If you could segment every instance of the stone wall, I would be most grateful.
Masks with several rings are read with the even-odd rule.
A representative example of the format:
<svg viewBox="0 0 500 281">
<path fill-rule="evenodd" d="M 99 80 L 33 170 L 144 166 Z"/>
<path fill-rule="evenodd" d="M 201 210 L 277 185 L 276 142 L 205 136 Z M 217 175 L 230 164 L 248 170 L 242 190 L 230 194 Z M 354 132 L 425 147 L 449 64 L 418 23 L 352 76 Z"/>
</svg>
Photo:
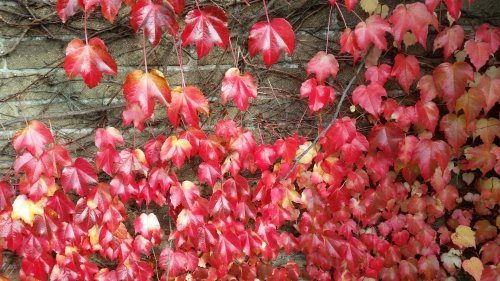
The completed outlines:
<svg viewBox="0 0 500 281">
<path fill-rule="evenodd" d="M 91 157 L 94 129 L 104 126 L 113 126 L 123 130 L 121 115 L 124 105 L 121 86 L 128 71 L 143 67 L 142 39 L 133 33 L 128 22 L 129 8 L 123 8 L 113 25 L 103 20 L 98 8 L 89 19 L 89 35 L 103 38 L 118 66 L 118 77 L 106 77 L 96 88 L 88 89 L 79 77 L 68 81 L 62 68 L 66 45 L 75 37 L 83 38 L 82 13 L 73 16 L 66 24 L 62 24 L 56 13 L 55 0 L 1 0 L 0 5 L 0 170 L 3 174 L 10 166 L 16 155 L 8 141 L 18 129 L 25 126 L 25 120 L 40 119 L 50 126 L 57 137 L 57 143 L 66 143 L 73 152 L 73 156 L 80 155 Z M 309 116 L 307 101 L 299 99 L 300 84 L 305 78 L 304 66 L 316 52 L 325 48 L 326 28 L 328 20 L 329 5 L 326 0 L 269 1 L 268 6 L 272 17 L 287 17 L 296 32 L 296 48 L 293 57 L 282 55 L 279 62 L 267 71 L 260 56 L 251 59 L 246 50 L 248 33 L 252 24 L 266 18 L 258 0 L 249 7 L 242 1 L 212 1 L 229 11 L 229 24 L 234 51 L 238 56 L 238 65 L 251 72 L 258 79 L 259 91 L 257 101 L 252 103 L 246 113 L 240 112 L 231 102 L 223 106 L 220 96 L 220 85 L 224 72 L 235 64 L 231 50 L 213 49 L 207 57 L 199 60 L 193 47 L 187 47 L 183 53 L 186 82 L 200 87 L 210 101 L 211 115 L 202 121 L 208 129 L 219 119 L 227 117 L 233 118 L 265 139 L 286 136 L 299 130 L 304 135 L 314 136 L 317 131 L 317 116 Z M 171 36 L 164 36 L 157 47 L 148 46 L 148 66 L 163 71 L 172 87 L 180 84 L 180 71 Z M 499 16 L 492 7 L 499 6 L 495 0 L 481 1 L 477 0 L 473 7 L 469 8 L 462 19 L 469 24 L 476 18 L 498 25 Z M 157 106 L 155 118 L 142 135 L 138 134 L 138 147 L 142 136 L 148 137 L 152 134 L 170 133 L 171 127 L 165 117 L 165 108 Z M 330 24 L 330 50 L 337 54 L 339 47 L 339 32 L 344 26 L 334 8 Z M 333 85 L 340 91 L 352 74 L 350 57 L 336 56 L 341 64 L 341 70 Z M 348 24 L 354 27 L 358 20 L 351 15 L 346 14 Z M 327 119 L 333 108 L 329 108 L 322 114 Z M 185 11 L 193 8 L 193 1 L 189 1 Z M 389 5 L 393 8 L 398 1 L 390 1 Z M 131 134 L 130 126 L 124 134 Z M 423 54 L 425 50 L 414 50 Z"/>
</svg>

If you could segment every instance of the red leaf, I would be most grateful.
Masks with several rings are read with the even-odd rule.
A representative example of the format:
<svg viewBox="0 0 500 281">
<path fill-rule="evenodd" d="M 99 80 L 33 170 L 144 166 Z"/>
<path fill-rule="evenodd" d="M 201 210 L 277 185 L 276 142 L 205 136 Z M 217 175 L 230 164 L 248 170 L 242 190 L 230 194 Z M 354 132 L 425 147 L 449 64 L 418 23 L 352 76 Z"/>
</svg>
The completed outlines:
<svg viewBox="0 0 500 281">
<path fill-rule="evenodd" d="M 125 126 L 127 126 L 132 123 L 133 123 L 134 127 L 140 131 L 143 131 L 144 127 L 144 123 L 149 119 L 152 120 L 154 119 L 152 114 L 150 115 L 145 111 L 144 111 L 138 103 L 131 103 L 133 104 L 128 104 L 122 114 L 122 118 Z"/>
<path fill-rule="evenodd" d="M 81 158 L 77 158 L 73 165 L 64 168 L 63 172 L 61 176 L 61 183 L 64 190 L 66 192 L 73 190 L 81 196 L 85 196 L 87 192 L 88 184 L 97 184 L 97 175 L 93 167 L 85 160 Z"/>
<path fill-rule="evenodd" d="M 212 47 L 216 44 L 222 48 L 226 48 L 229 41 L 229 31 L 227 27 L 227 18 L 223 10 L 214 6 L 208 6 L 203 8 L 203 10 L 197 9 L 192 10 L 185 16 L 185 28 L 182 34 L 183 48 L 190 44 L 195 43 L 198 56 L 198 58 L 202 58 L 209 53 Z"/>
<path fill-rule="evenodd" d="M 404 132 L 392 122 L 389 122 L 383 125 L 375 125 L 371 131 L 369 138 L 369 142 L 371 146 L 375 146 L 394 157 L 398 155 L 399 147 L 400 144 L 403 140 L 404 136 Z"/>
<path fill-rule="evenodd" d="M 198 178 L 200 182 L 206 182 L 209 186 L 214 187 L 215 184 L 218 178 L 222 180 L 222 176 L 220 164 L 212 162 L 202 162 L 198 167 Z"/>
<path fill-rule="evenodd" d="M 113 168 L 115 163 L 119 162 L 120 161 L 120 157 L 117 151 L 112 147 L 105 147 L 99 151 L 96 156 L 96 168 L 99 170 L 103 169 L 102 170 L 111 176 L 113 174 L 114 170 Z"/>
<path fill-rule="evenodd" d="M 427 102 L 432 101 L 435 97 L 439 96 L 443 96 L 440 90 L 435 83 L 433 77 L 430 75 L 425 75 L 420 78 L 420 79 L 417 85 L 417 87 L 420 91 L 420 100 L 423 102 Z"/>
<path fill-rule="evenodd" d="M 355 137 L 357 132 L 356 127 L 356 120 L 348 117 L 343 117 L 343 118 L 335 120 L 334 124 L 333 124 L 326 134 L 328 141 L 328 146 L 323 146 L 326 148 L 333 146 L 333 150 L 337 150 L 345 144 L 352 141 L 351 140 Z"/>
<path fill-rule="evenodd" d="M 428 25 L 433 25 L 436 30 L 439 30 L 439 28 L 436 16 L 430 12 L 423 3 L 418 2 L 405 5 L 402 4 L 398 5 L 389 18 L 389 22 L 392 24 L 392 33 L 398 48 L 400 48 L 401 42 L 406 32 L 410 29 L 422 46 L 422 47 L 426 48 L 426 44 L 428 32 Z"/>
<path fill-rule="evenodd" d="M 459 112 L 461 109 L 464 113 L 466 122 L 469 123 L 473 122 L 479 115 L 482 109 L 486 106 L 485 101 L 485 97 L 481 90 L 475 87 L 469 89 L 467 93 L 463 95 L 456 101 L 455 112 Z"/>
<path fill-rule="evenodd" d="M 289 22 L 282 18 L 275 18 L 268 22 L 259 22 L 253 25 L 250 31 L 249 40 L 249 52 L 251 57 L 255 56 L 261 51 L 263 55 L 263 60 L 268 68 L 277 61 L 281 52 L 284 51 L 291 57 L 295 46 L 295 35 Z"/>
<path fill-rule="evenodd" d="M 12 139 L 12 143 L 16 151 L 19 152 L 23 149 L 25 149 L 35 156 L 40 156 L 44 149 L 45 145 L 54 141 L 51 133 L 43 123 L 36 120 L 34 120 L 29 122 L 28 126 L 17 131 Z"/>
<path fill-rule="evenodd" d="M 161 229 L 160 224 L 155 214 L 153 213 L 148 214 L 142 213 L 141 215 L 135 218 L 133 223 L 136 235 L 138 232 L 145 238 L 150 241 L 154 244 L 161 242 L 161 237 L 163 236 L 163 232 Z"/>
<path fill-rule="evenodd" d="M 173 7 L 175 12 L 180 16 L 182 13 L 184 9 L 185 5 L 185 0 L 168 0 L 168 1 Z"/>
<path fill-rule="evenodd" d="M 138 103 L 146 115 L 152 115 L 154 108 L 154 99 L 163 104 L 164 105 L 171 101 L 170 90 L 169 85 L 164 76 L 160 71 L 154 70 L 150 72 L 145 72 L 141 70 L 132 70 L 127 76 L 124 83 L 123 88 L 124 95 L 127 102 L 127 104 Z"/>
<path fill-rule="evenodd" d="M 276 151 L 272 145 L 260 145 L 255 149 L 254 154 L 255 164 L 262 170 L 266 170 L 268 167 L 272 165 L 277 157 Z"/>
<path fill-rule="evenodd" d="M 437 106 L 434 102 L 430 101 L 431 102 L 422 102 L 420 101 L 416 103 L 415 108 L 417 116 L 418 122 L 423 125 L 426 129 L 433 133 L 437 125 L 437 123 L 439 119 L 439 110 Z"/>
<path fill-rule="evenodd" d="M 120 131 L 113 127 L 107 127 L 105 128 L 106 129 L 102 128 L 97 129 L 95 137 L 95 143 L 96 147 L 100 148 L 104 148 L 108 146 L 115 147 L 117 143 L 124 145 L 123 137 L 120 132 Z"/>
<path fill-rule="evenodd" d="M 421 139 L 418 143 L 413 154 L 413 160 L 417 163 L 421 173 L 422 177 L 426 180 L 430 179 L 434 173 L 435 169 L 438 167 L 443 171 L 447 167 L 450 157 L 450 153 L 449 148 L 446 142 L 440 140 L 438 141 L 432 141 L 428 139 Z"/>
<path fill-rule="evenodd" d="M 385 88 L 378 84 L 372 83 L 367 86 L 363 85 L 358 86 L 353 92 L 352 97 L 354 104 L 359 105 L 368 112 L 377 118 L 382 109 L 381 107 L 382 97 L 387 95 Z"/>
<path fill-rule="evenodd" d="M 79 5 L 78 4 L 78 0 L 58 0 L 57 3 L 57 8 L 58 14 L 63 23 L 65 23 L 69 17 L 73 16 L 78 10 Z"/>
<path fill-rule="evenodd" d="M 117 66 L 115 62 L 108 52 L 107 49 L 102 40 L 96 37 L 97 38 L 91 38 L 87 45 L 80 39 L 76 38 L 71 41 L 66 49 L 66 55 L 64 63 L 64 67 L 67 77 L 71 79 L 80 74 L 89 88 L 92 88 L 98 84 L 99 84 L 103 74 L 116 75 L 117 73 Z"/>
<path fill-rule="evenodd" d="M 477 87 L 481 91 L 484 98 L 485 103 L 484 111 L 486 114 L 497 104 L 500 99 L 500 78 L 491 78 L 487 75 L 483 75 Z"/>
<path fill-rule="evenodd" d="M 445 60 L 458 49 L 461 47 L 464 40 L 464 31 L 461 26 L 457 24 L 450 28 L 446 27 L 438 34 L 434 41 L 433 46 L 433 52 L 440 48 L 444 48 L 444 58 Z"/>
<path fill-rule="evenodd" d="M 402 54 L 398 54 L 395 58 L 395 62 L 391 74 L 392 76 L 396 76 L 398 82 L 408 95 L 410 87 L 414 80 L 420 77 L 420 68 L 419 63 L 415 56 L 411 55 L 406 57 Z"/>
<path fill-rule="evenodd" d="M 356 62 L 360 56 L 361 55 L 361 51 L 357 45 L 355 40 L 355 36 L 353 31 L 349 28 L 345 28 L 342 34 L 341 33 L 340 42 L 341 48 L 340 53 L 348 53 L 352 55 L 353 57 L 353 62 Z"/>
<path fill-rule="evenodd" d="M 226 230 L 219 236 L 219 240 L 217 244 L 214 249 L 214 251 L 217 255 L 220 260 L 221 264 L 227 264 L 231 263 L 234 259 L 239 257 L 242 253 L 241 248 L 242 250 L 241 244 L 237 236 L 233 232 Z"/>
<path fill-rule="evenodd" d="M 448 13 L 457 21 L 460 15 L 460 11 L 462 6 L 463 0 L 444 0 L 445 3 L 448 9 Z"/>
<path fill-rule="evenodd" d="M 221 93 L 223 104 L 226 104 L 228 100 L 233 100 L 237 106 L 241 111 L 245 112 L 248 106 L 248 99 L 253 98 L 251 99 L 256 100 L 257 94 L 257 87 L 256 82 L 253 76 L 247 72 L 248 73 L 241 74 L 237 68 L 231 68 L 226 71 L 223 82 L 222 81 Z"/>
<path fill-rule="evenodd" d="M 255 139 L 253 134 L 249 131 L 245 131 L 237 136 L 236 138 L 232 139 L 229 145 L 229 147 L 233 150 L 237 151 L 241 157 L 243 157 L 249 154 L 253 155 L 255 147 Z"/>
<path fill-rule="evenodd" d="M 460 115 L 458 116 L 454 114 L 450 113 L 444 116 L 443 116 L 440 122 L 440 129 L 445 135 L 447 141 L 452 147 L 456 152 L 463 145 L 465 144 L 469 135 L 464 115 Z"/>
<path fill-rule="evenodd" d="M 496 158 L 492 150 L 490 145 L 486 144 L 481 144 L 481 145 L 466 149 L 464 153 L 467 160 L 465 164 L 461 168 L 465 170 L 469 170 L 480 169 L 483 176 L 488 172 L 493 169 L 496 163 Z"/>
<path fill-rule="evenodd" d="M 174 10 L 168 1 L 154 2 L 151 0 L 142 0 L 132 7 L 130 18 L 130 24 L 136 33 L 138 32 L 139 28 L 143 28 L 145 35 L 153 45 L 157 45 L 159 43 L 162 33 L 162 29 L 165 28 L 169 34 L 175 37 L 178 30 L 178 24 L 175 18 Z"/>
<path fill-rule="evenodd" d="M 0 211 L 4 210 L 6 207 L 11 205 L 12 200 L 15 193 L 15 191 L 9 183 L 5 181 L 0 181 Z"/>
<path fill-rule="evenodd" d="M 185 181 L 181 184 L 176 184 L 171 186 L 170 191 L 170 199 L 172 204 L 175 208 L 182 204 L 183 208 L 192 209 L 195 204 L 197 199 L 200 197 L 200 193 L 199 189 L 195 184 L 190 181 Z"/>
<path fill-rule="evenodd" d="M 386 64 L 383 64 L 379 66 L 372 66 L 367 69 L 365 73 L 365 79 L 370 82 L 379 84 L 383 86 L 384 85 L 391 74 L 391 66 L 390 66 Z"/>
<path fill-rule="evenodd" d="M 167 161 L 171 160 L 177 168 L 181 168 L 184 163 L 186 157 L 189 158 L 191 154 L 192 147 L 188 140 L 183 139 L 179 139 L 175 136 L 171 136 L 166 139 L 161 148 L 160 155 L 162 161 Z"/>
<path fill-rule="evenodd" d="M 353 8 L 354 9 L 358 2 L 358 0 L 344 0 L 346 8 L 347 8 L 348 12 L 352 12 Z M 332 1 L 330 0 L 330 4 Z"/>
<path fill-rule="evenodd" d="M 175 251 L 168 247 L 165 247 L 160 254 L 159 261 L 161 268 L 169 270 L 168 274 L 173 277 L 177 276 L 180 273 L 187 271 L 193 271 L 197 268 L 198 264 L 198 257 L 194 251 L 190 251 L 186 253 L 177 250 Z"/>
<path fill-rule="evenodd" d="M 457 62 L 453 64 L 449 63 L 443 63 L 435 68 L 432 75 L 435 83 L 437 87 L 443 94 L 442 99 L 447 103 L 448 109 L 450 112 L 454 110 L 456 100 L 465 93 L 465 88 L 469 80 L 473 80 L 473 71 L 472 67 L 468 64 L 464 62 Z"/>
<path fill-rule="evenodd" d="M 309 97 L 308 106 L 310 110 L 310 115 L 314 112 L 318 111 L 325 107 L 328 104 L 334 101 L 335 97 L 335 92 L 333 88 L 329 86 L 317 85 L 317 82 L 315 78 L 311 78 L 302 83 L 300 90 L 300 98 Z"/>
<path fill-rule="evenodd" d="M 112 24 L 114 20 L 119 11 L 121 6 L 122 0 L 100 0 L 101 10 L 103 17 L 107 19 Z"/>
<path fill-rule="evenodd" d="M 168 118 L 172 124 L 175 129 L 178 127 L 179 121 L 179 114 L 183 116 L 186 123 L 191 126 L 198 128 L 199 126 L 199 121 L 198 112 L 208 115 L 209 113 L 209 109 L 208 102 L 202 92 L 197 88 L 193 86 L 188 86 L 184 88 L 177 87 L 172 90 L 172 101 L 168 109 Z"/>
<path fill-rule="evenodd" d="M 485 42 L 477 41 L 470 39 L 465 44 L 464 49 L 468 55 L 472 63 L 478 72 L 480 68 L 485 65 L 488 60 L 490 56 L 494 54 L 490 48 L 489 44 Z"/>
<path fill-rule="evenodd" d="M 363 22 L 358 23 L 354 31 L 355 41 L 358 47 L 362 50 L 367 50 L 370 44 L 373 43 L 377 48 L 387 50 L 387 42 L 385 38 L 385 33 L 391 31 L 390 26 L 384 19 L 377 15 L 372 15 Z"/>
<path fill-rule="evenodd" d="M 492 53 L 496 53 L 497 50 L 500 45 L 500 29 L 497 27 L 492 26 L 487 23 L 485 23 L 480 26 L 480 28 L 476 30 L 475 36 L 475 40 L 489 43 Z"/>
<path fill-rule="evenodd" d="M 339 69 L 339 65 L 333 54 L 328 54 L 324 51 L 320 51 L 308 62 L 306 70 L 308 76 L 314 73 L 317 81 L 321 85 L 330 75 L 335 78 Z"/>
</svg>

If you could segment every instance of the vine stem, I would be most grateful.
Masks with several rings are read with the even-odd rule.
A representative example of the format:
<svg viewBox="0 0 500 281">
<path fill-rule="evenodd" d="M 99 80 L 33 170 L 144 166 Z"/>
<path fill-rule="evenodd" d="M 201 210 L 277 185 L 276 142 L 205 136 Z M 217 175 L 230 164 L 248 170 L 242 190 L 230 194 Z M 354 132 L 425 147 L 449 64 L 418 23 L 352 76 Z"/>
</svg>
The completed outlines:
<svg viewBox="0 0 500 281">
<path fill-rule="evenodd" d="M 263 0 L 263 4 L 265 13 L 266 14 L 267 22 L 270 23 L 270 21 L 268 13 L 267 6 L 265 0 Z"/>
<path fill-rule="evenodd" d="M 331 17 L 333 6 L 330 5 L 330 8 L 327 27 L 326 46 L 325 49 L 326 54 L 328 54 L 329 36 L 330 30 Z"/>
<path fill-rule="evenodd" d="M 145 34 L 143 31 L 143 54 L 144 58 L 145 72 L 148 73 L 147 55 L 146 46 L 146 41 Z"/>
<path fill-rule="evenodd" d="M 352 77 L 347 86 L 344 90 L 338 104 L 337 105 L 336 110 L 332 118 L 329 123 L 317 136 L 313 141 L 299 156 L 294 159 L 292 167 L 288 171 L 280 180 L 281 183 L 288 178 L 288 177 L 293 171 L 297 166 L 300 160 L 316 145 L 319 140 L 331 127 L 336 120 L 340 112 L 341 107 L 354 81 L 357 77 L 365 63 L 360 63 L 356 71 L 356 74 Z"/>
</svg>

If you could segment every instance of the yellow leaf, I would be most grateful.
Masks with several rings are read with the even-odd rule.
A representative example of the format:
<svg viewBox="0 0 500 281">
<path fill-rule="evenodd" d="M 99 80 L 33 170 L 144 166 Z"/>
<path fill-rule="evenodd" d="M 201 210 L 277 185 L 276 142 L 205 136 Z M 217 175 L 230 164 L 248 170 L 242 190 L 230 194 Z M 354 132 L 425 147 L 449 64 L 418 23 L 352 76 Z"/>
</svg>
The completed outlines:
<svg viewBox="0 0 500 281">
<path fill-rule="evenodd" d="M 361 8 L 365 11 L 370 14 L 374 13 L 377 9 L 379 4 L 378 0 L 361 0 L 360 3 Z"/>
<path fill-rule="evenodd" d="M 480 281 L 481 279 L 482 273 L 484 268 L 482 262 L 476 257 L 472 257 L 471 259 L 463 261 L 462 266 L 464 270 L 472 276 L 473 276 L 476 281 Z"/>
<path fill-rule="evenodd" d="M 20 219 L 31 226 L 33 223 L 35 215 L 41 215 L 44 213 L 43 208 L 39 205 L 43 205 L 42 199 L 36 203 L 29 199 L 24 195 L 19 195 L 15 200 L 12 206 L 13 210 L 12 211 L 11 216 L 13 220 Z"/>
<path fill-rule="evenodd" d="M 475 247 L 476 245 L 475 237 L 475 233 L 469 226 L 459 225 L 451 236 L 451 238 L 454 244 L 460 247 L 464 248 L 471 247 Z"/>
</svg>

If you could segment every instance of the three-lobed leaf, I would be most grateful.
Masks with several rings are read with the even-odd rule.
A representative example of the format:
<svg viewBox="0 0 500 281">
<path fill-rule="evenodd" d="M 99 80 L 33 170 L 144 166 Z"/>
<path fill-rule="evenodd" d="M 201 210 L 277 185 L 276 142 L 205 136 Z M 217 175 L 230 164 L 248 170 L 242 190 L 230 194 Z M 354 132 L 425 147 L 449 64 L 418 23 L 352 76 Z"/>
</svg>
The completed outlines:
<svg viewBox="0 0 500 281">
<path fill-rule="evenodd" d="M 77 38 L 73 39 L 68 45 L 66 49 L 66 56 L 64 62 L 64 68 L 67 76 L 70 80 L 78 75 L 81 75 L 84 81 L 90 89 L 100 83 L 103 74 L 113 75 L 117 75 L 117 65 L 111 56 L 108 52 L 106 47 L 101 39 L 96 37 L 89 40 L 87 45 L 81 40 Z"/>
<path fill-rule="evenodd" d="M 295 36 L 292 27 L 288 21 L 282 18 L 275 18 L 268 22 L 259 22 L 253 25 L 250 31 L 248 46 L 250 56 L 255 57 L 258 53 L 262 52 L 263 60 L 268 68 L 278 61 L 280 53 L 284 51 L 291 56 L 295 47 Z"/>
</svg>

